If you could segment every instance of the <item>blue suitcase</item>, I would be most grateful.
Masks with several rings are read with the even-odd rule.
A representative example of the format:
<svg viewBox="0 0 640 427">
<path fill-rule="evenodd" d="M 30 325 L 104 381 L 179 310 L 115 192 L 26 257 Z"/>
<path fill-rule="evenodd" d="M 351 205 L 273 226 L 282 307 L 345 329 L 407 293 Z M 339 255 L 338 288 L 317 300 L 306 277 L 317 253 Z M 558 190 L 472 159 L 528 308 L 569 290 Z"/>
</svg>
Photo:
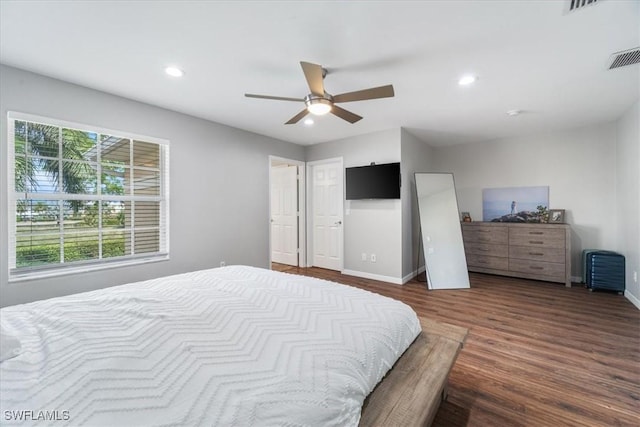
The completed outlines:
<svg viewBox="0 0 640 427">
<path fill-rule="evenodd" d="M 625 288 L 625 259 L 623 255 L 609 251 L 594 251 L 586 253 L 586 285 L 592 291 L 596 289 L 611 290 L 620 293 L 624 292 Z"/>
<path fill-rule="evenodd" d="M 588 269 L 588 264 L 590 261 L 590 254 L 596 252 L 616 254 L 616 252 L 611 251 L 607 251 L 599 249 L 584 249 L 582 252 L 582 281 L 586 286 L 588 283 L 587 275 Z"/>
</svg>

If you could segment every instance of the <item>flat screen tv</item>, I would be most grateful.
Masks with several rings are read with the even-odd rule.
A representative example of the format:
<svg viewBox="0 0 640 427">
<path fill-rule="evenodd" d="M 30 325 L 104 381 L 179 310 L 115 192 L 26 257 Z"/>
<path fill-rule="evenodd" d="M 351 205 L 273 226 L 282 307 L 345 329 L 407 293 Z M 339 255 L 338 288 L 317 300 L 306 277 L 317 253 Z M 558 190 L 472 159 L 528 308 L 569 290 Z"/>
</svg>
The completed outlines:
<svg viewBox="0 0 640 427">
<path fill-rule="evenodd" d="M 400 173 L 400 163 L 390 163 L 346 168 L 346 200 L 373 199 L 400 199 L 401 176 Z"/>
</svg>

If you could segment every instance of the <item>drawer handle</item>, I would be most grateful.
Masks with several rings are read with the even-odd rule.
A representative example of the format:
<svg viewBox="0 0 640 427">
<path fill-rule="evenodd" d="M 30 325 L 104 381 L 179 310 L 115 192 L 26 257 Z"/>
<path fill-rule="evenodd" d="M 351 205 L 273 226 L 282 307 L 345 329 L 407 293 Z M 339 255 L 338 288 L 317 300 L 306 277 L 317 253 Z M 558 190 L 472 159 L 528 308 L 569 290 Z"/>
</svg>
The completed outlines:
<svg viewBox="0 0 640 427">
<path fill-rule="evenodd" d="M 537 231 L 530 231 L 529 234 L 536 235 L 543 235 L 544 233 L 545 232 Z"/>
<path fill-rule="evenodd" d="M 531 269 L 538 270 L 544 270 L 544 267 L 534 266 L 530 266 L 529 268 Z"/>
<path fill-rule="evenodd" d="M 530 240 L 529 243 L 532 244 L 544 244 L 544 242 L 542 241 L 534 241 Z"/>
<path fill-rule="evenodd" d="M 529 251 L 529 255 L 536 256 L 544 256 L 544 253 L 530 252 Z"/>
</svg>

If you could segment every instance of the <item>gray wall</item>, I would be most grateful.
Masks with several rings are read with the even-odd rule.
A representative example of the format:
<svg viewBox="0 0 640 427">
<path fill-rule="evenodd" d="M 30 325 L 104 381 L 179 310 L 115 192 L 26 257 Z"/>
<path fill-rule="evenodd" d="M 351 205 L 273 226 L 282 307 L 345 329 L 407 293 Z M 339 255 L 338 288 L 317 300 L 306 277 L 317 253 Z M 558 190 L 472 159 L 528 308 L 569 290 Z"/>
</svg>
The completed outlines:
<svg viewBox="0 0 640 427">
<path fill-rule="evenodd" d="M 0 221 L 0 305 L 8 305 L 198 269 L 218 266 L 221 261 L 268 267 L 268 155 L 310 161 L 343 156 L 345 167 L 401 161 L 403 178 L 402 200 L 345 202 L 345 270 L 398 282 L 415 270 L 418 230 L 413 171 L 454 172 L 460 211 L 470 211 L 474 220 L 481 220 L 481 188 L 541 185 L 550 185 L 550 207 L 567 209 L 567 220 L 572 225 L 573 275 L 580 276 L 580 250 L 585 247 L 617 250 L 626 255 L 628 298 L 640 303 L 640 287 L 632 279 L 633 270 L 640 272 L 640 231 L 638 226 L 640 190 L 639 163 L 639 108 L 637 103 L 617 122 L 561 132 L 493 141 L 481 144 L 431 148 L 401 128 L 305 147 L 295 145 L 5 66 L 0 66 L 0 138 L 0 212 L 7 213 L 6 112 L 16 111 L 171 140 L 171 261 L 39 280 L 7 284 L 7 222 Z M 377 263 L 360 261 L 361 252 L 377 254 Z"/>
<path fill-rule="evenodd" d="M 269 155 L 304 160 L 304 147 L 229 127 L 5 66 L 0 66 L 1 147 L 0 152 L 0 209 L 3 219 L 7 210 L 7 132 L 7 111 L 16 111 L 170 140 L 170 231 L 171 257 L 169 261 L 40 280 L 8 283 L 7 236 L 7 221 L 0 221 L 0 306 L 3 306 L 198 269 L 216 267 L 223 259 L 229 264 L 246 264 L 267 267 L 269 254 L 268 239 L 268 189 Z"/>
<path fill-rule="evenodd" d="M 405 129 L 401 130 L 401 158 L 402 180 L 402 274 L 405 281 L 413 278 L 419 269 L 424 266 L 424 252 L 418 246 L 421 242 L 419 237 L 420 227 L 414 175 L 417 172 L 430 172 L 433 168 L 432 164 L 433 150 L 428 144 L 419 140 Z"/>
<path fill-rule="evenodd" d="M 402 224 L 400 200 L 357 200 L 353 201 L 345 201 L 344 232 L 344 269 L 347 273 L 360 276 L 400 282 L 402 277 Z M 400 162 L 400 129 L 393 129 L 315 145 L 307 147 L 306 160 L 312 161 L 338 157 L 343 157 L 344 167 L 368 165 L 372 162 L 381 163 Z M 369 262 L 370 253 L 376 254 L 376 263 Z M 367 261 L 361 261 L 361 253 L 367 253 Z"/>
<path fill-rule="evenodd" d="M 454 172 L 460 211 L 469 211 L 474 221 L 482 221 L 482 188 L 529 186 L 549 186 L 549 208 L 566 209 L 566 220 L 572 227 L 572 276 L 581 276 L 581 250 L 585 248 L 597 248 L 615 250 L 617 246 L 616 207 L 616 125 L 612 123 L 576 129 L 569 131 L 506 139 L 471 145 L 460 145 L 434 149 L 435 172 Z"/>
<path fill-rule="evenodd" d="M 616 177 L 617 209 L 617 250 L 626 256 L 626 296 L 640 309 L 640 283 L 633 280 L 633 273 L 640 274 L 640 145 L 640 102 L 636 102 L 617 123 L 617 173 Z"/>
</svg>

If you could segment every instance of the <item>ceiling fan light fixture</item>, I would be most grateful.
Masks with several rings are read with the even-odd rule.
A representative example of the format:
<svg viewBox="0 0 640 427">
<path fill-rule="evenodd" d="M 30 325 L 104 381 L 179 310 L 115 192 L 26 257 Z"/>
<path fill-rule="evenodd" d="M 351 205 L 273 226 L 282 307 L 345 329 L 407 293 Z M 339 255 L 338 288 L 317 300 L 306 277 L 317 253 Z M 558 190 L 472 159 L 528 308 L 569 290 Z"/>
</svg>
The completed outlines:
<svg viewBox="0 0 640 427">
<path fill-rule="evenodd" d="M 341 103 L 368 100 L 391 97 L 395 95 L 394 90 L 392 85 L 387 85 L 338 94 L 335 97 L 325 91 L 324 86 L 323 79 L 326 74 L 326 70 L 320 65 L 302 61 L 300 63 L 310 91 L 311 92 L 302 99 L 298 98 L 264 95 L 245 93 L 245 97 L 297 102 L 304 101 L 305 108 L 283 124 L 290 125 L 297 123 L 310 113 L 319 116 L 330 113 L 341 119 L 353 124 L 364 118 L 336 105 Z"/>
<path fill-rule="evenodd" d="M 332 102 L 330 99 L 318 97 L 306 97 L 305 101 L 307 109 L 311 114 L 318 115 L 324 115 L 330 112 L 332 108 Z"/>
</svg>

